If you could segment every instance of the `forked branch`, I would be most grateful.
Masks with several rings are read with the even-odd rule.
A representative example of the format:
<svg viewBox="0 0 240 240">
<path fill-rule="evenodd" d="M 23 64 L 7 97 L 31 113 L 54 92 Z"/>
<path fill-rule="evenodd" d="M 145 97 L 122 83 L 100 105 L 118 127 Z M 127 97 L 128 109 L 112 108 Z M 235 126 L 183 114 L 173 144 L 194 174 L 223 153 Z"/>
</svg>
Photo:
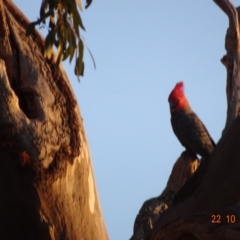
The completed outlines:
<svg viewBox="0 0 240 240">
<path fill-rule="evenodd" d="M 214 0 L 215 3 L 225 12 L 229 19 L 229 26 L 226 34 L 225 43 L 225 48 L 227 52 L 225 56 L 221 60 L 225 66 L 227 70 L 227 83 L 226 90 L 228 107 L 227 111 L 227 115 L 226 124 L 222 134 L 224 134 L 230 126 L 235 119 L 239 116 L 240 108 L 240 97 L 239 99 L 240 94 L 238 89 L 240 89 L 240 75 L 238 74 L 238 70 L 240 66 L 240 53 L 239 48 L 240 44 L 239 24 L 238 11 L 229 0 Z"/>
</svg>

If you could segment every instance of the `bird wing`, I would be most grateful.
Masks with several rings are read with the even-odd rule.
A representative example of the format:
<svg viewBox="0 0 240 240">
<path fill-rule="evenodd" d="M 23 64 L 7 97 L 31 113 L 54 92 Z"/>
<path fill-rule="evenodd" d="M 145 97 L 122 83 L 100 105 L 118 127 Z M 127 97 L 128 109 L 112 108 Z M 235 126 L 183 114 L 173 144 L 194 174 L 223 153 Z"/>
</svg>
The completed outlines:
<svg viewBox="0 0 240 240">
<path fill-rule="evenodd" d="M 198 128 L 199 132 L 204 133 L 206 134 L 210 141 L 213 146 L 215 147 L 216 145 L 214 141 L 210 135 L 207 129 L 203 123 L 196 114 L 197 113 L 192 112 L 190 115 L 190 116 L 195 122 L 195 124 Z"/>
</svg>

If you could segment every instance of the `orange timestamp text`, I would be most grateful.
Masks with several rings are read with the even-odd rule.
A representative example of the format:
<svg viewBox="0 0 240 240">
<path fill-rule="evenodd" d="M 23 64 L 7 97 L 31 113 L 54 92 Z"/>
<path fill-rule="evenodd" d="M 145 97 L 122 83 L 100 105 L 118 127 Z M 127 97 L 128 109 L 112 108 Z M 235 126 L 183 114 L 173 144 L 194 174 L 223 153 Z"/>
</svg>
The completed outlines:
<svg viewBox="0 0 240 240">
<path fill-rule="evenodd" d="M 235 215 L 227 215 L 223 216 L 219 214 L 215 214 L 211 215 L 211 223 L 215 224 L 219 224 L 223 222 L 223 221 L 229 223 L 235 223 L 237 219 Z"/>
</svg>

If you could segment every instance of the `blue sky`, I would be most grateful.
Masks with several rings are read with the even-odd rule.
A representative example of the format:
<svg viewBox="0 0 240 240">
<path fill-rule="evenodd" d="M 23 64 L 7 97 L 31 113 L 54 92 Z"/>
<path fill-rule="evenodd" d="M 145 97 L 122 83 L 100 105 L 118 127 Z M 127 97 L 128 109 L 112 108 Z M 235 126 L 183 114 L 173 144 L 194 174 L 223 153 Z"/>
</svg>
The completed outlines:
<svg viewBox="0 0 240 240">
<path fill-rule="evenodd" d="M 94 0 L 90 8 L 82 13 L 83 21 L 87 31 L 82 34 L 94 56 L 97 66 L 95 71 L 89 53 L 85 51 L 85 75 L 79 84 L 71 66 L 66 62 L 64 66 L 76 94 L 82 115 L 91 153 L 95 177 L 105 222 L 110 239 L 115 240 L 129 239 L 132 234 L 133 224 L 138 211 L 145 200 L 160 194 L 165 186 L 174 163 L 183 150 L 171 128 L 169 108 L 167 100 L 169 93 L 178 81 L 183 80 L 185 84 L 185 93 L 192 107 L 205 124 L 214 140 L 218 141 L 225 124 L 226 114 L 226 69 L 219 61 L 225 53 L 224 44 L 226 30 L 228 26 L 228 20 L 226 16 L 212 1 L 139 1 L 135 0 L 127 1 Z M 31 21 L 37 20 L 41 1 L 26 1 L 14 0 L 15 3 Z"/>
</svg>

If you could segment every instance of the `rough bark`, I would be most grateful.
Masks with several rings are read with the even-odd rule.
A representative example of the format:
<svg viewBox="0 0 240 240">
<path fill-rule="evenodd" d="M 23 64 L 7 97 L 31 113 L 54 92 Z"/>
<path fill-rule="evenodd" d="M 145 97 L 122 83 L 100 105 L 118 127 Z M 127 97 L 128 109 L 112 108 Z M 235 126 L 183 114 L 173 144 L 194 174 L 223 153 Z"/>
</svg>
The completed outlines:
<svg viewBox="0 0 240 240">
<path fill-rule="evenodd" d="M 174 220 L 161 231 L 156 237 L 150 239 L 173 240 L 177 239 L 180 240 L 215 240 L 219 239 L 228 240 L 239 240 L 240 223 L 236 220 L 240 218 L 240 209 L 239 205 L 234 207 L 230 207 L 225 210 L 219 211 L 218 214 L 214 214 L 207 212 L 199 212 L 184 216 L 180 218 Z"/>
<path fill-rule="evenodd" d="M 134 233 L 131 240 L 137 240 L 146 239 L 155 225 L 157 221 L 168 208 L 170 207 L 175 196 L 178 191 L 195 172 L 199 166 L 199 162 L 198 158 L 194 155 L 185 151 L 183 152 L 174 165 L 166 187 L 160 196 L 147 200 L 140 209 L 139 213 L 136 218 L 134 225 Z"/>
<path fill-rule="evenodd" d="M 239 239 L 240 233 L 240 180 L 239 176 L 240 162 L 240 119 L 239 115 L 240 97 L 240 43 L 239 22 L 238 13 L 240 13 L 240 8 L 236 8 L 227 0 L 213 0 L 227 15 L 229 19 L 229 27 L 226 34 L 225 45 L 227 53 L 221 60 L 226 67 L 227 73 L 227 85 L 226 89 L 228 106 L 226 123 L 222 137 L 219 141 L 210 158 L 205 161 L 201 161 L 200 167 L 197 170 L 175 194 L 173 199 L 165 210 L 159 217 L 150 231 L 146 231 L 142 234 L 142 238 L 135 239 L 162 240 L 192 240 L 212 240 L 219 239 L 224 240 L 235 239 Z"/>
<path fill-rule="evenodd" d="M 236 9 L 229 0 L 214 0 L 214 1 L 228 17 L 229 21 L 229 26 L 227 30 L 225 41 L 225 48 L 227 52 L 220 61 L 225 65 L 227 72 L 227 87 L 226 85 L 227 105 L 228 103 L 227 112 L 226 124 L 223 131 L 223 135 L 228 129 L 234 120 L 239 116 L 240 108 L 240 91 L 239 93 L 240 85 L 240 73 L 239 75 L 240 67 L 240 43 L 239 20 L 240 20 L 238 16 L 239 8 Z"/>
<path fill-rule="evenodd" d="M 29 22 L 14 4 L 9 0 L 0 0 L 0 118 L 0 221 L 0 239 L 42 239 L 67 239 L 71 240 L 84 239 L 97 239 L 104 240 L 108 239 L 102 216 L 94 179 L 89 150 L 81 116 L 76 100 L 67 77 L 63 69 L 56 68 L 52 60 L 44 60 L 43 53 L 44 41 L 37 31 L 29 37 L 25 37 L 25 31 Z"/>
</svg>

